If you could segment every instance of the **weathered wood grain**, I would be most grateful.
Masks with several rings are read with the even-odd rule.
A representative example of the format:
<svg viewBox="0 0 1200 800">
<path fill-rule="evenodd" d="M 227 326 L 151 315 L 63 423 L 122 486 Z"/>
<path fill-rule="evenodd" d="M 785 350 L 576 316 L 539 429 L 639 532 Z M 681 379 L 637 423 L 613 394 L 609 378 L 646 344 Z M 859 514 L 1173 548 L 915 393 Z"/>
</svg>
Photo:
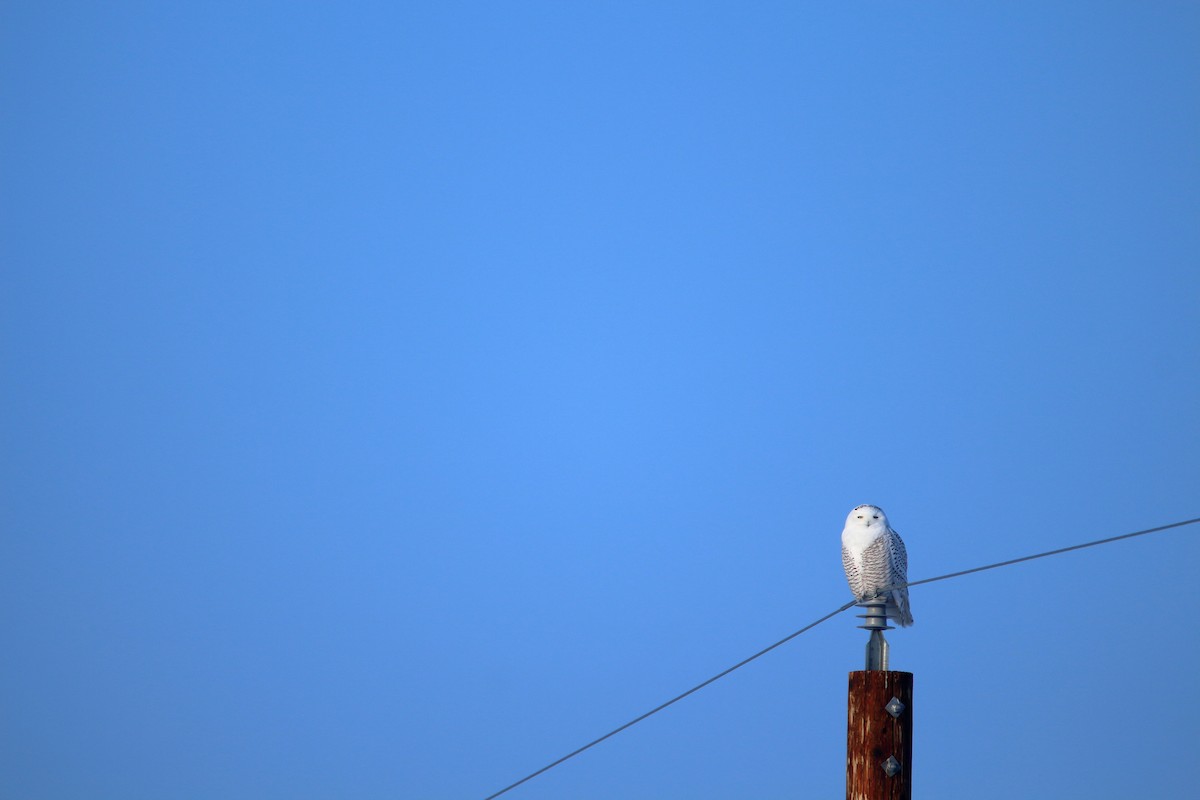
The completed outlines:
<svg viewBox="0 0 1200 800">
<path fill-rule="evenodd" d="M 849 673 L 848 731 L 847 746 L 847 800 L 911 800 L 912 770 L 912 701 L 913 673 L 890 671 L 860 671 Z M 897 718 L 889 714 L 886 707 L 894 696 L 905 706 Z M 899 763 L 899 772 L 889 777 L 884 766 L 890 756 Z"/>
</svg>

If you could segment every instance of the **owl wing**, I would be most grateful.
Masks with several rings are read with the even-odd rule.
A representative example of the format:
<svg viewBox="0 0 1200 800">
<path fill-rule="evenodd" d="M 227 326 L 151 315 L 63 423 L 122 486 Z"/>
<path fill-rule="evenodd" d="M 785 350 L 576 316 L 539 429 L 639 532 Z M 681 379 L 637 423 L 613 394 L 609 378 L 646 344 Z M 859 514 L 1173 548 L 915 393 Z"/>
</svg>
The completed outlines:
<svg viewBox="0 0 1200 800">
<path fill-rule="evenodd" d="M 889 529 L 889 542 L 888 551 L 892 576 L 896 578 L 894 582 L 907 582 L 907 555 L 905 546 L 898 533 Z"/>
<path fill-rule="evenodd" d="M 889 529 L 888 544 L 887 550 L 889 563 L 889 584 L 907 583 L 907 554 L 903 541 L 895 531 Z M 896 619 L 903 628 L 913 624 L 913 619 L 910 608 L 907 586 L 891 591 L 892 598 L 897 610 Z"/>
</svg>

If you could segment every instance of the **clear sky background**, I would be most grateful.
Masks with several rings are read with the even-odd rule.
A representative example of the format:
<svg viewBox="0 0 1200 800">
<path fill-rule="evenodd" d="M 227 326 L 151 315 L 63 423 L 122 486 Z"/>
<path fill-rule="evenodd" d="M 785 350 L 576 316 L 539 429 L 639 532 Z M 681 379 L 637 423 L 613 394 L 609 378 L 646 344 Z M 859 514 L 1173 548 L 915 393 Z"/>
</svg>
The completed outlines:
<svg viewBox="0 0 1200 800">
<path fill-rule="evenodd" d="M 1200 5 L 1178 2 L 47 3 L 11 0 L 0 7 L 0 523 L 0 799 L 9 800 L 479 800 L 848 601 L 838 550 L 843 518 L 859 502 L 883 505 L 908 544 L 912 580 L 1200 515 Z M 916 674 L 914 784 L 923 799 L 1186 797 L 1195 786 L 1200 525 L 912 590 L 916 627 L 891 634 L 893 666 Z M 509 794 L 508 798 L 831 798 L 843 793 L 846 672 L 861 668 L 865 635 L 849 612 Z"/>
</svg>

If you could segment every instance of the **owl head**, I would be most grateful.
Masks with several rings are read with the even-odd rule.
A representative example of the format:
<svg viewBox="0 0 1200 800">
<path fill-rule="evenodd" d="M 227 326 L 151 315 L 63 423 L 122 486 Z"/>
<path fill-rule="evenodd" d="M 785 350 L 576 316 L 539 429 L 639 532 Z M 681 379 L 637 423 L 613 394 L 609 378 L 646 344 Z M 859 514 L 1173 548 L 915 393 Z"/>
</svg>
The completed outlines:
<svg viewBox="0 0 1200 800">
<path fill-rule="evenodd" d="M 885 529 L 889 528 L 886 515 L 882 509 L 873 505 L 866 504 L 855 507 L 848 516 L 846 522 L 846 527 L 873 527 L 880 526 Z"/>
</svg>

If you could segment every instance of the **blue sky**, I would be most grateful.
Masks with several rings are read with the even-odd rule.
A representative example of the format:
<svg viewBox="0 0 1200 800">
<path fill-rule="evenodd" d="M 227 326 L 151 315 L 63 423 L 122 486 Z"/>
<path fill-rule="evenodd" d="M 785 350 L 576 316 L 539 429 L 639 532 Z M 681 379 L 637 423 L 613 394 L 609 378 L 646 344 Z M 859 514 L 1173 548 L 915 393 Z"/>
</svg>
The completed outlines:
<svg viewBox="0 0 1200 800">
<path fill-rule="evenodd" d="M 0 635 L 0 797 L 19 799 L 481 798 L 714 674 L 847 601 L 837 538 L 850 507 L 881 504 L 907 542 L 913 580 L 1200 515 L 1200 9 L 1189 3 L 49 3 L 7 2 L 0 12 Z M 914 787 L 924 797 L 1172 797 L 1193 788 L 1196 638 L 1184 623 L 1198 600 L 1199 526 L 913 589 L 914 628 L 891 634 L 893 667 L 915 672 Z M 860 668 L 865 637 L 848 613 L 505 796 L 516 798 L 832 797 L 843 791 L 846 672 Z"/>
</svg>

